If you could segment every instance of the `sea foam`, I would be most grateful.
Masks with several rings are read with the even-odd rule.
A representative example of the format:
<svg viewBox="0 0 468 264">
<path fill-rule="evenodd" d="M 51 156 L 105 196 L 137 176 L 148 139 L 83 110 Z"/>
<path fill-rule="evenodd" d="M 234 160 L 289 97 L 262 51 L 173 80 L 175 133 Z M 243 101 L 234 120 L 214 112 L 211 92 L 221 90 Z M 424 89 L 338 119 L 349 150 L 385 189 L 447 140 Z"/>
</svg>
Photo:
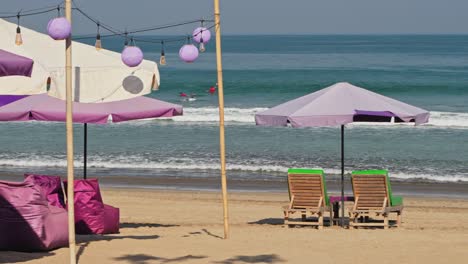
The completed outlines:
<svg viewBox="0 0 468 264">
<path fill-rule="evenodd" d="M 98 169 L 123 169 L 148 170 L 175 170 L 179 171 L 183 170 L 192 171 L 210 171 L 217 172 L 220 168 L 219 161 L 215 159 L 203 160 L 195 160 L 188 158 L 170 158 L 157 162 L 151 161 L 139 156 L 136 155 L 132 156 L 117 156 L 113 157 L 97 156 L 93 156 L 89 157 L 88 168 Z M 246 164 L 236 163 L 227 163 L 227 171 L 236 172 L 246 172 L 245 179 L 262 179 L 266 180 L 284 178 L 289 167 L 278 165 L 266 164 L 261 161 Z M 0 158 L 0 166 L 5 167 L 12 166 L 22 170 L 25 168 L 35 170 L 38 168 L 64 168 L 67 166 L 65 157 L 58 156 L 45 160 L 39 156 L 32 155 L 30 158 Z M 441 174 L 435 170 L 434 173 L 428 172 L 407 173 L 403 171 L 390 171 L 390 177 L 398 180 L 407 181 L 438 182 L 468 182 L 468 173 L 446 174 Z M 341 169 L 331 168 L 323 168 L 326 174 L 335 177 L 341 174 Z M 77 156 L 74 164 L 76 168 L 82 167 L 83 163 L 79 161 L 82 157 Z M 345 174 L 349 175 L 352 170 L 345 170 Z M 313 164 L 308 167 L 320 168 Z M 262 176 L 257 176 L 260 172 Z M 249 172 L 256 174 L 250 174 Z"/>
</svg>

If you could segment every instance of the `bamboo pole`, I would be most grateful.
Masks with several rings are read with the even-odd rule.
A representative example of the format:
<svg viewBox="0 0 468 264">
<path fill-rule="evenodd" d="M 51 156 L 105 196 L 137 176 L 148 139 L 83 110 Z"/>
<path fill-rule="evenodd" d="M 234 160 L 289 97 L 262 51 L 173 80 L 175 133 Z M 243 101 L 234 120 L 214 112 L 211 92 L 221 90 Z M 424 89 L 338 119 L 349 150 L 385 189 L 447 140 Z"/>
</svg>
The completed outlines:
<svg viewBox="0 0 468 264">
<path fill-rule="evenodd" d="M 68 222 L 69 241 L 70 259 L 71 264 L 76 264 L 76 254 L 74 210 L 74 179 L 73 136 L 72 99 L 72 52 L 71 45 L 72 47 L 71 34 L 66 40 L 66 132 L 67 154 L 67 180 Z M 70 23 L 72 22 L 72 11 L 71 0 L 65 0 L 65 14 Z"/>
<path fill-rule="evenodd" d="M 341 220 L 341 227 L 344 228 L 344 201 L 345 203 L 344 194 L 344 153 L 344 125 L 341 125 Z"/>
<path fill-rule="evenodd" d="M 220 147 L 221 173 L 222 194 L 223 202 L 224 235 L 224 239 L 228 239 L 229 235 L 228 209 L 227 194 L 226 166 L 225 155 L 225 140 L 224 117 L 224 104 L 223 81 L 222 65 L 221 42 L 220 19 L 220 13 L 219 0 L 214 0 L 214 15 L 215 21 L 216 43 L 217 76 L 218 82 L 218 89 L 219 111 L 219 125 Z"/>
<path fill-rule="evenodd" d="M 87 145 L 87 131 L 88 131 L 87 127 L 87 123 L 84 123 L 84 142 L 83 159 L 83 179 L 87 179 Z"/>
</svg>

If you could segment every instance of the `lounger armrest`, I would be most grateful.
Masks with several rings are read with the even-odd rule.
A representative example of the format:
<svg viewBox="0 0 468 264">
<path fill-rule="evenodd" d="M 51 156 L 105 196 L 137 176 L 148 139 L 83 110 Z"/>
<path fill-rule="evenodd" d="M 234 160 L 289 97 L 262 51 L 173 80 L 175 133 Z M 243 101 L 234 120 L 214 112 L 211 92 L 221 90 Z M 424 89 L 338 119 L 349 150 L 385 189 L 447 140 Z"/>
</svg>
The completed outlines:
<svg viewBox="0 0 468 264">
<path fill-rule="evenodd" d="M 391 206 L 402 206 L 403 204 L 403 197 L 399 196 L 392 196 L 392 200 L 391 198 L 392 203 Z"/>
</svg>

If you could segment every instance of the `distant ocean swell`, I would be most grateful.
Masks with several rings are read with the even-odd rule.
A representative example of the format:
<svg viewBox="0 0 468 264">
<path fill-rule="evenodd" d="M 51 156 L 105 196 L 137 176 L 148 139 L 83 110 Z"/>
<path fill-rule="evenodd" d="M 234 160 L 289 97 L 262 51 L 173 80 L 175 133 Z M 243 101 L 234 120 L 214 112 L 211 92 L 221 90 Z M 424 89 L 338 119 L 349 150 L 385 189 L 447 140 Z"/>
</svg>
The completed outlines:
<svg viewBox="0 0 468 264">
<path fill-rule="evenodd" d="M 198 170 L 202 171 L 219 170 L 220 165 L 217 160 L 213 159 L 207 160 L 196 160 L 188 158 L 181 158 L 177 159 L 169 158 L 158 162 L 154 161 L 149 161 L 142 157 L 137 156 L 125 157 L 103 157 L 91 156 L 88 164 L 88 168 L 98 169 L 111 169 L 115 170 L 115 176 L 118 176 L 118 169 L 169 170 Z M 267 180 L 285 176 L 289 167 L 281 165 L 269 164 L 263 160 L 250 160 L 250 161 L 227 163 L 227 170 L 233 172 L 245 172 L 244 179 L 262 179 Z M 33 172 L 41 168 L 66 168 L 66 161 L 65 157 L 56 156 L 51 158 L 46 159 L 38 157 L 32 156 L 29 158 L 10 158 L 0 157 L 0 167 L 13 167 L 23 171 L 25 167 Z M 391 177 L 397 179 L 404 181 L 445 182 L 468 182 L 468 173 L 461 173 L 451 174 L 428 170 L 424 172 L 413 172 L 407 173 L 395 171 L 391 171 Z M 341 170 L 333 168 L 323 168 L 328 175 L 339 175 Z M 75 167 L 80 168 L 83 164 L 77 160 L 82 158 L 76 155 Z M 306 167 L 321 168 L 312 164 Z M 256 173 L 255 176 L 248 173 Z M 352 173 L 347 170 L 346 174 Z"/>
</svg>

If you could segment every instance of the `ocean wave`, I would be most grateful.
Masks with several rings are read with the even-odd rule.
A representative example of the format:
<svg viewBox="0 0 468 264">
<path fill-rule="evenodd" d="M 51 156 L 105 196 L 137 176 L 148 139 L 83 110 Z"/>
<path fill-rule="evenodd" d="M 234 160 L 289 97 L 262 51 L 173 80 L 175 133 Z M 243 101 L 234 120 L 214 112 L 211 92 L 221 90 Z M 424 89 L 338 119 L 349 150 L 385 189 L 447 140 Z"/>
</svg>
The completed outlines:
<svg viewBox="0 0 468 264">
<path fill-rule="evenodd" d="M 215 160 L 195 160 L 188 158 L 169 158 L 163 161 L 155 162 L 147 160 L 138 156 L 105 158 L 96 156 L 89 159 L 88 168 L 101 169 L 123 169 L 146 170 L 170 170 L 213 171 L 219 171 L 221 165 Z M 406 181 L 439 182 L 451 182 L 455 183 L 459 182 L 468 183 L 468 173 L 441 174 L 435 170 L 433 175 L 431 172 L 415 173 L 396 172 L 391 172 L 390 177 L 397 180 Z M 10 158 L 0 158 L 0 167 L 6 167 L 11 166 L 18 169 L 23 168 L 33 169 L 42 167 L 55 168 L 65 168 L 67 164 L 65 157 L 55 157 L 46 161 L 38 156 L 33 156 L 29 158 L 14 159 Z M 266 165 L 257 165 L 254 163 L 245 164 L 235 163 L 228 163 L 226 169 L 231 172 L 262 173 L 264 179 L 277 179 L 286 175 L 289 167 L 278 165 L 272 165 L 260 161 L 257 163 Z M 336 177 L 341 173 L 341 169 L 331 168 L 321 168 L 329 175 Z M 75 167 L 78 168 L 82 166 L 82 162 L 75 160 Z M 254 179 L 255 175 L 248 174 L 248 179 Z M 345 174 L 349 175 L 352 170 L 345 170 Z M 314 166 L 308 166 L 313 168 Z"/>
<path fill-rule="evenodd" d="M 468 129 L 468 113 L 454 112 L 448 112 L 430 111 L 430 118 L 428 123 L 419 127 L 430 127 L 453 128 L 463 128 Z M 171 118 L 170 119 L 176 122 L 193 123 L 215 123 L 219 121 L 219 115 L 218 108 L 208 107 L 201 108 L 184 108 L 184 115 Z M 232 124 L 255 124 L 255 114 L 268 109 L 269 108 L 225 108 L 225 121 Z M 354 123 L 349 125 L 352 127 L 366 126 L 379 127 L 395 127 L 414 126 L 410 123 Z"/>
<path fill-rule="evenodd" d="M 186 107 L 188 108 L 184 108 L 184 115 L 182 116 L 173 117 L 172 120 L 179 122 L 208 122 L 212 123 L 219 122 L 219 112 L 218 108 L 211 107 L 201 108 L 190 108 Z M 250 123 L 254 124 L 255 120 L 255 114 L 262 111 L 269 109 L 267 108 L 225 108 L 224 112 L 225 114 L 225 122 L 246 123 Z"/>
</svg>

